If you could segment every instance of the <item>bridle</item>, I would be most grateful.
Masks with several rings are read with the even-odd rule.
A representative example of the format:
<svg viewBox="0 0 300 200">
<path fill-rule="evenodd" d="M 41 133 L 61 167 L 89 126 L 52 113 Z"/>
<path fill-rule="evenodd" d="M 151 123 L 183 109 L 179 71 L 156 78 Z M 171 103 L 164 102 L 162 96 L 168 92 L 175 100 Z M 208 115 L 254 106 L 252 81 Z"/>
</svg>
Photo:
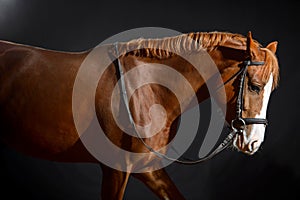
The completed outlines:
<svg viewBox="0 0 300 200">
<path fill-rule="evenodd" d="M 121 63 L 119 57 L 118 43 L 116 42 L 114 46 L 117 58 L 116 60 L 114 56 L 113 60 L 116 71 L 117 78 L 119 79 L 118 84 L 119 84 L 120 92 L 122 95 L 122 99 L 127 111 L 129 119 L 135 133 L 138 138 L 149 151 L 153 153 L 157 156 L 164 159 L 182 164 L 195 164 L 203 162 L 210 159 L 228 147 L 231 143 L 236 134 L 242 134 L 246 127 L 246 125 L 253 124 L 261 124 L 268 125 L 267 119 L 263 118 L 242 118 L 243 102 L 243 98 L 245 79 L 248 66 L 260 66 L 264 65 L 264 61 L 258 61 L 246 60 L 241 63 L 241 67 L 239 71 L 222 84 L 222 87 L 236 77 L 241 75 L 240 79 L 240 83 L 238 89 L 238 93 L 236 107 L 236 117 L 232 121 L 230 127 L 231 131 L 225 138 L 221 144 L 214 150 L 206 156 L 202 158 L 195 160 L 186 159 L 182 160 L 170 157 L 155 150 L 150 146 L 146 143 L 138 131 L 134 122 L 129 106 L 129 102 L 126 90 L 124 78 L 124 74 Z"/>
<path fill-rule="evenodd" d="M 243 98 L 245 79 L 248 66 L 260 66 L 264 65 L 264 61 L 255 61 L 247 60 L 242 62 L 243 65 L 237 75 L 241 74 L 240 82 L 238 90 L 238 93 L 236 105 L 236 115 L 235 119 L 232 120 L 231 124 L 231 128 L 239 133 L 241 133 L 245 130 L 245 126 L 251 124 L 264 124 L 266 127 L 268 124 L 268 120 L 264 118 L 244 118 L 242 117 L 243 103 Z"/>
</svg>

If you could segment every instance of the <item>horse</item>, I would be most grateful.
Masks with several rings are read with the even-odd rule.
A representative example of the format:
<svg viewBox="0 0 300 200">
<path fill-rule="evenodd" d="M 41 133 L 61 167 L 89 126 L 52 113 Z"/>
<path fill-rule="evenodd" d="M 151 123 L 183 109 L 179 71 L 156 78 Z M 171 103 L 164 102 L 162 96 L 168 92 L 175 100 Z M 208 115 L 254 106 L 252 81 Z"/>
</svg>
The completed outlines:
<svg viewBox="0 0 300 200">
<path fill-rule="evenodd" d="M 168 151 L 164 148 L 175 136 L 181 114 L 180 103 L 176 96 L 167 88 L 154 83 L 145 85 L 135 90 L 131 88 L 132 84 L 150 77 L 154 79 L 161 77 L 163 73 L 159 71 L 146 72 L 137 66 L 143 65 L 148 68 L 160 64 L 166 65 L 182 75 L 190 84 L 199 104 L 210 96 L 203 74 L 199 74 L 193 65 L 180 55 L 193 55 L 196 63 L 204 62 L 199 55 L 203 50 L 208 54 L 218 70 L 209 74 L 209 79 L 216 73 L 220 73 L 220 80 L 213 83 L 217 86 L 224 83 L 223 89 L 215 93 L 218 104 L 226 106 L 225 118 L 237 132 L 231 143 L 239 151 L 251 155 L 257 152 L 264 139 L 266 125 L 267 105 L 272 91 L 277 87 L 279 80 L 279 68 L 276 54 L 277 42 L 271 42 L 265 47 L 252 38 L 251 32 L 246 36 L 240 34 L 225 32 L 193 32 L 176 36 L 152 39 L 137 39 L 127 42 L 98 46 L 98 53 L 103 54 L 110 64 L 106 67 L 98 81 L 92 103 L 96 114 L 96 120 L 101 126 L 107 138 L 116 146 L 131 152 L 146 153 L 142 159 L 136 160 L 127 157 L 121 158 L 126 164 L 127 170 L 119 170 L 99 161 L 87 148 L 82 139 L 92 117 L 88 111 L 89 102 L 84 99 L 89 97 L 83 88 L 80 93 L 81 101 L 77 102 L 76 109 L 83 128 L 79 130 L 74 119 L 73 93 L 78 74 L 83 63 L 89 66 L 93 65 L 95 70 L 103 62 L 95 57 L 93 61 L 85 62 L 93 49 L 80 52 L 67 52 L 57 51 L 0 40 L 0 113 L 1 129 L 1 142 L 23 154 L 57 162 L 88 162 L 100 164 L 103 173 L 101 193 L 102 199 L 122 199 L 130 175 L 144 183 L 159 199 L 185 199 L 163 168 L 156 167 L 161 162 L 152 162 L 159 157 L 155 152 L 162 149 L 162 154 Z M 157 124 L 164 118 L 163 126 L 156 129 L 156 134 L 149 137 L 137 137 L 127 134 L 116 122 L 113 112 L 120 112 L 121 97 L 114 100 L 112 93 L 122 78 L 122 73 L 126 73 L 135 68 L 138 74 L 122 82 L 118 88 L 119 92 L 123 90 L 132 90 L 132 94 L 127 103 L 128 109 L 124 114 L 132 117 L 132 123 L 142 127 L 150 123 Z M 170 78 L 171 84 L 179 88 L 179 94 L 185 101 L 184 111 L 190 108 L 190 95 L 177 79 Z M 143 171 L 139 173 L 133 173 L 136 165 L 147 166 L 151 164 L 155 165 L 154 170 Z M 164 107 L 164 113 L 150 107 L 155 104 Z M 90 71 L 91 77 L 97 71 Z"/>
</svg>

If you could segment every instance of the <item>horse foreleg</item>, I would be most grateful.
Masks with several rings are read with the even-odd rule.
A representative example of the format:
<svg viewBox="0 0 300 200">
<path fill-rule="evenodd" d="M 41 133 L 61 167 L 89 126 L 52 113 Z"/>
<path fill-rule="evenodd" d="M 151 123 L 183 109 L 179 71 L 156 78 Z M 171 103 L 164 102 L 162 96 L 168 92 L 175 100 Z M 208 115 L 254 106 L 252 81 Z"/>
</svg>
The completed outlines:
<svg viewBox="0 0 300 200">
<path fill-rule="evenodd" d="M 131 174 L 133 175 L 133 176 L 141 181 L 153 191 L 160 199 L 167 200 L 171 200 L 175 199 L 177 200 L 184 199 L 184 198 L 175 185 L 167 173 L 164 169 L 160 169 L 152 172 Z"/>
<path fill-rule="evenodd" d="M 103 165 L 101 165 L 103 174 L 102 183 L 101 194 L 102 200 L 113 200 L 111 199 L 118 200 L 122 200 L 128 180 L 130 173 L 128 172 L 124 172 L 113 169 Z"/>
</svg>

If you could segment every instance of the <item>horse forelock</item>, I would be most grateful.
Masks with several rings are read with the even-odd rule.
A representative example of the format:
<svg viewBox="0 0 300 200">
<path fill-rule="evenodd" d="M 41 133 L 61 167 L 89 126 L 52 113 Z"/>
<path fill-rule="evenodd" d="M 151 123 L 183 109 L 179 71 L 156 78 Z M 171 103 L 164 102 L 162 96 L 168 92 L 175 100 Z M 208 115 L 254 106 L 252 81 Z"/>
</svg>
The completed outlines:
<svg viewBox="0 0 300 200">
<path fill-rule="evenodd" d="M 230 33 L 226 32 L 198 32 L 194 33 L 189 33 L 176 36 L 172 37 L 167 37 L 159 39 L 147 39 L 141 38 L 137 39 L 124 43 L 119 43 L 118 47 L 119 49 L 119 55 L 131 54 L 131 55 L 147 57 L 153 57 L 161 59 L 167 58 L 175 54 L 195 52 L 203 50 L 209 51 L 213 50 L 216 46 L 225 44 L 229 40 L 234 40 L 239 42 L 244 45 L 246 44 L 246 39 L 243 35 Z"/>
<path fill-rule="evenodd" d="M 278 60 L 275 54 L 272 52 L 267 48 L 261 48 L 261 50 L 265 51 L 265 65 L 262 70 L 263 75 L 262 79 L 263 77 L 264 82 L 267 82 L 271 74 L 273 75 L 273 79 L 272 90 L 278 87 L 279 79 L 279 69 Z"/>
</svg>

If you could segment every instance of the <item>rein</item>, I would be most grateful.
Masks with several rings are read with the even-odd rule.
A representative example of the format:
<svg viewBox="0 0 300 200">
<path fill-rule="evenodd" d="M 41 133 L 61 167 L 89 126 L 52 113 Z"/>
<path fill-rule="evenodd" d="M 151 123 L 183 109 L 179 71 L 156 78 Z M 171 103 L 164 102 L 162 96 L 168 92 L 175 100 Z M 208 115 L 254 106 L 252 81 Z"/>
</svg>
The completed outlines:
<svg viewBox="0 0 300 200">
<path fill-rule="evenodd" d="M 146 143 L 138 131 L 134 122 L 129 106 L 129 102 L 126 90 L 125 82 L 124 77 L 124 73 L 121 62 L 119 56 L 118 44 L 117 41 L 114 45 L 117 57 L 117 63 L 114 63 L 117 74 L 118 81 L 120 89 L 120 93 L 122 94 L 122 99 L 127 111 L 130 123 L 132 126 L 135 133 L 138 138 L 149 151 L 153 153 L 157 156 L 164 159 L 182 164 L 190 165 L 195 164 L 201 163 L 210 159 L 228 147 L 231 143 L 236 134 L 242 134 L 248 124 L 261 124 L 268 125 L 267 119 L 259 118 L 242 118 L 243 98 L 243 91 L 246 74 L 248 66 L 259 66 L 264 65 L 264 62 L 262 61 L 257 62 L 249 60 L 243 61 L 242 64 L 243 65 L 239 71 L 226 81 L 221 86 L 217 88 L 217 90 L 229 82 L 234 78 L 241 74 L 237 100 L 236 113 L 236 118 L 232 120 L 230 128 L 231 128 L 231 131 L 225 138 L 218 147 L 206 156 L 202 158 L 195 160 L 186 159 L 182 160 L 170 157 L 155 150 L 150 146 Z"/>
</svg>

